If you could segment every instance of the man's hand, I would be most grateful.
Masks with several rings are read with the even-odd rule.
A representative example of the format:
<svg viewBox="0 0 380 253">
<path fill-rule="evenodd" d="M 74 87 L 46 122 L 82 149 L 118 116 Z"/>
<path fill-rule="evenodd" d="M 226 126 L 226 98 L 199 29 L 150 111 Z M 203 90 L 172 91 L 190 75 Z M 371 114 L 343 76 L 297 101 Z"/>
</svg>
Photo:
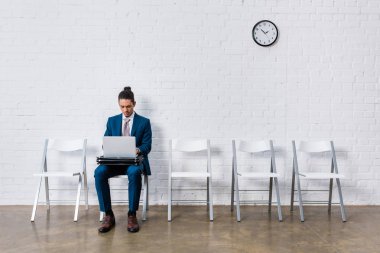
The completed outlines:
<svg viewBox="0 0 380 253">
<path fill-rule="evenodd" d="M 140 149 L 138 148 L 136 148 L 136 155 L 138 155 L 140 153 Z"/>
</svg>

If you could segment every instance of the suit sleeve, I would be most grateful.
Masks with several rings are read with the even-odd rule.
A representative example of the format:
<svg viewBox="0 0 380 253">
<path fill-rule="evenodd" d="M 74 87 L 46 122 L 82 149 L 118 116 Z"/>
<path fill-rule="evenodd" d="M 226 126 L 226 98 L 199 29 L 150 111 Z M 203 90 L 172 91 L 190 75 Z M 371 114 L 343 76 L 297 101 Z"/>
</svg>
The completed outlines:
<svg viewBox="0 0 380 253">
<path fill-rule="evenodd" d="M 149 118 L 144 126 L 143 136 L 142 140 L 142 144 L 138 147 L 140 151 L 143 155 L 147 155 L 151 150 L 152 138 L 152 133 L 151 126 Z"/>
<path fill-rule="evenodd" d="M 104 136 L 111 136 L 111 132 L 110 128 L 111 130 L 110 124 L 110 120 L 108 119 L 107 121 L 106 130 L 104 134 Z"/>
</svg>

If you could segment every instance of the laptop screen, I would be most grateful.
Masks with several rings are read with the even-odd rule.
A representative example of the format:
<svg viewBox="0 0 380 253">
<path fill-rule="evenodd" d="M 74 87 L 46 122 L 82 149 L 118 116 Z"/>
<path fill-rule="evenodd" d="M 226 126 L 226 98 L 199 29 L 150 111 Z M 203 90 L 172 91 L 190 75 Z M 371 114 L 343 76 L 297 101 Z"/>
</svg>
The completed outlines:
<svg viewBox="0 0 380 253">
<path fill-rule="evenodd" d="M 103 156 L 106 158 L 135 158 L 136 156 L 136 150 L 135 137 L 133 136 L 104 136 L 103 139 Z"/>
</svg>

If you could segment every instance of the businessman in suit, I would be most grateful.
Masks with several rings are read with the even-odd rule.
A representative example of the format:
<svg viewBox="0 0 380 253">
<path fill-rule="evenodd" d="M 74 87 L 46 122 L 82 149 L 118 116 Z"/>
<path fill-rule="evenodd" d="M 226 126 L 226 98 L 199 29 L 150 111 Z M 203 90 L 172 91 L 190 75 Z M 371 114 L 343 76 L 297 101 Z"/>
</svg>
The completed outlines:
<svg viewBox="0 0 380 253">
<path fill-rule="evenodd" d="M 148 119 L 137 114 L 134 110 L 136 103 L 134 99 L 134 95 L 130 87 L 126 87 L 120 93 L 118 97 L 118 102 L 122 113 L 118 115 L 108 118 L 107 126 L 104 136 L 135 136 L 136 140 L 136 154 L 143 155 L 144 159 L 141 165 L 121 166 L 115 166 L 101 165 L 96 168 L 95 173 L 95 182 L 98 198 L 100 211 L 105 213 L 102 223 L 98 230 L 101 234 L 109 231 L 115 226 L 115 217 L 111 205 L 110 189 L 108 179 L 118 175 L 128 175 L 128 188 L 129 200 L 128 223 L 127 228 L 129 232 L 139 232 L 139 225 L 136 216 L 136 211 L 138 210 L 141 190 L 141 174 L 151 175 L 151 173 L 148 159 L 148 155 L 151 149 L 152 137 L 151 125 Z"/>
</svg>

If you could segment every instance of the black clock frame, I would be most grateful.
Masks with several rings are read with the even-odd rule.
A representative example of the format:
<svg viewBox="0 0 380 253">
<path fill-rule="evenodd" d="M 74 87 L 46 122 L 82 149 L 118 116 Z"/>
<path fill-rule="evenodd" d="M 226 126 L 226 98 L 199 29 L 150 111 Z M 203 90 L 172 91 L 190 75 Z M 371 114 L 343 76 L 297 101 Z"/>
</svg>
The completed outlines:
<svg viewBox="0 0 380 253">
<path fill-rule="evenodd" d="M 277 40 L 279 36 L 279 32 L 277 27 L 272 21 L 268 20 L 261 20 L 257 22 L 254 26 L 252 30 L 252 37 L 255 43 L 259 45 L 260 46 L 264 47 L 268 47 L 274 44 Z M 274 41 L 271 43 L 267 45 L 263 45 L 261 44 L 257 41 L 256 40 L 254 36 L 254 31 L 257 26 L 261 23 L 263 22 L 267 22 L 272 24 L 275 28 L 277 32 L 277 35 Z"/>
</svg>

